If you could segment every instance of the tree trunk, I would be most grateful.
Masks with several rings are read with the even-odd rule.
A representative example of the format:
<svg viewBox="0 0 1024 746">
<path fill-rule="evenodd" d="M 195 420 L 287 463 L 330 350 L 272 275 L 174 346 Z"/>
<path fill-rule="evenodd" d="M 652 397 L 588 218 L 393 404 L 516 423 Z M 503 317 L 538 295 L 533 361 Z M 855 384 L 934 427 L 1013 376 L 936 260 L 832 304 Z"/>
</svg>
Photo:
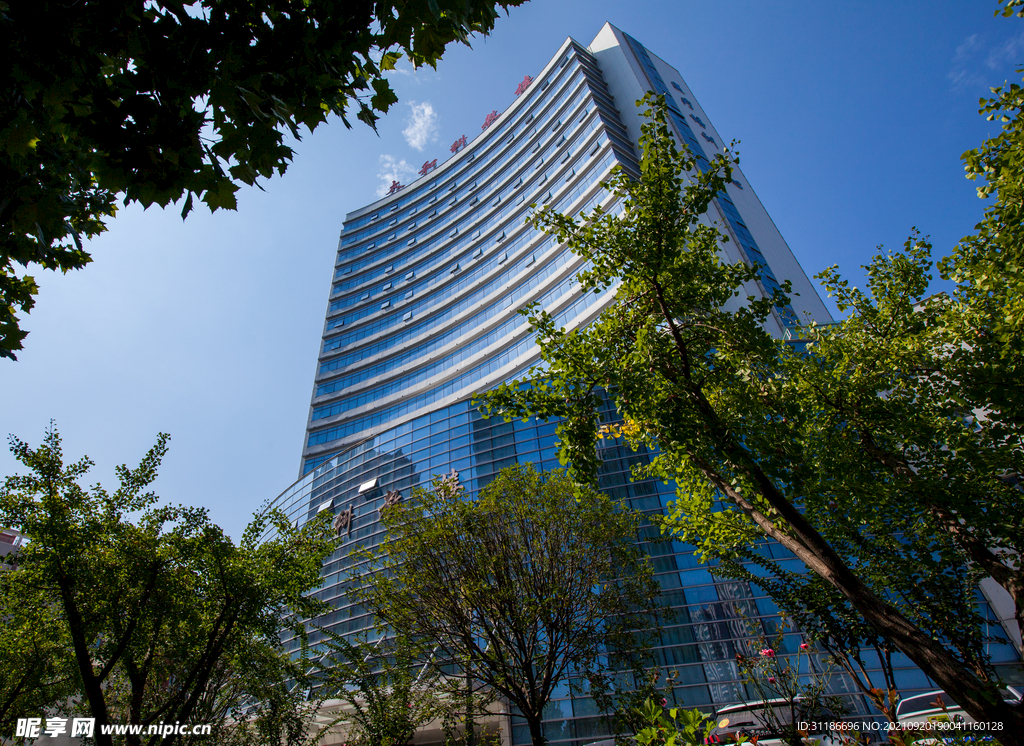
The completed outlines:
<svg viewBox="0 0 1024 746">
<path fill-rule="evenodd" d="M 926 635 L 912 623 L 876 596 L 850 572 L 854 582 L 834 583 L 839 591 L 849 599 L 869 623 L 906 655 L 930 678 L 934 681 L 977 722 L 1001 723 L 1003 729 L 992 733 L 1003 746 L 1024 746 L 1024 709 L 1007 704 L 999 694 L 996 686 L 977 677 L 950 654 L 942 644 Z"/>
<path fill-rule="evenodd" d="M 546 746 L 546 740 L 543 735 L 541 721 L 541 717 L 530 716 L 526 716 L 527 721 L 530 733 L 532 746 Z"/>
<path fill-rule="evenodd" d="M 777 491 L 768 479 L 759 480 L 762 494 L 778 512 L 780 518 L 788 523 L 795 536 L 780 530 L 709 466 L 704 473 L 770 536 L 792 551 L 812 571 L 834 586 L 861 614 L 867 622 L 904 654 L 978 722 L 1001 723 L 1001 730 L 993 732 L 1003 746 L 1024 746 L 1024 709 L 1007 704 L 998 693 L 998 689 L 993 683 L 982 680 L 955 658 L 940 642 L 929 637 L 895 608 L 880 598 L 858 577 L 797 509 Z"/>
<path fill-rule="evenodd" d="M 95 676 L 93 662 L 85 635 L 85 625 L 78 608 L 71 585 L 66 576 L 62 575 L 58 579 L 58 586 L 61 596 L 76 659 L 90 711 L 94 718 L 94 738 L 97 746 L 113 746 L 112 737 L 102 732 L 102 727 L 110 723 L 102 688 L 102 682 Z"/>
<path fill-rule="evenodd" d="M 736 470 L 746 475 L 760 494 L 776 512 L 776 517 L 769 518 L 734 487 L 733 483 L 695 453 L 689 454 L 693 462 L 719 491 L 730 499 L 766 534 L 794 553 L 807 567 L 835 587 L 877 631 L 903 653 L 978 722 L 1001 723 L 1001 730 L 996 734 L 1003 746 L 1024 746 L 1024 708 L 1010 706 L 1003 700 L 994 684 L 981 679 L 959 661 L 937 640 L 932 639 L 896 608 L 887 603 L 862 581 L 804 515 L 781 491 L 743 447 L 736 442 L 699 386 L 690 382 L 690 392 L 711 433 L 718 438 L 727 459 Z M 685 345 L 680 338 L 676 346 L 685 355 Z M 774 521 L 781 521 L 789 530 L 781 530 Z M 669 326 L 676 333 L 670 319 Z"/>
</svg>

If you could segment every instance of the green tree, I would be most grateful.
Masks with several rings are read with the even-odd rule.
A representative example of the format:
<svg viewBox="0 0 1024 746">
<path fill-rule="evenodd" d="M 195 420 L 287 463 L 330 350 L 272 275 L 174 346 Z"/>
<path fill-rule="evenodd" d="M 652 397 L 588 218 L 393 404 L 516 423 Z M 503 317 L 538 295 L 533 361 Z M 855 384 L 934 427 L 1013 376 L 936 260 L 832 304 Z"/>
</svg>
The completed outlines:
<svg viewBox="0 0 1024 746">
<path fill-rule="evenodd" d="M 1024 416 L 1024 372 L 1021 330 L 1024 325 L 1024 117 L 1024 88 L 1017 82 L 992 89 L 994 97 L 980 100 L 982 116 L 1001 124 L 1001 133 L 962 155 L 968 179 L 980 182 L 977 191 L 980 198 L 991 201 L 973 235 L 964 238 L 954 252 L 939 264 L 943 277 L 956 283 L 955 296 L 965 313 L 964 322 L 973 326 L 977 333 L 962 359 L 954 354 L 956 362 L 965 363 L 957 373 L 964 374 L 972 361 L 980 375 L 969 376 L 965 383 L 984 389 L 978 395 L 988 398 L 999 412 L 1019 422 Z M 996 15 L 1024 17 L 1024 1 L 1005 0 L 1005 5 Z"/>
<path fill-rule="evenodd" d="M 326 728 L 344 724 L 346 742 L 353 746 L 404 746 L 410 742 L 416 729 L 446 714 L 447 704 L 441 692 L 445 689 L 439 670 L 421 645 L 416 645 L 404 637 L 378 637 L 375 642 L 369 642 L 365 634 L 353 642 L 331 633 L 321 645 L 327 649 L 316 665 L 323 672 L 317 683 L 321 698 L 341 700 L 340 712 Z"/>
<path fill-rule="evenodd" d="M 273 641 L 250 635 L 246 640 L 241 641 L 215 666 L 205 691 L 198 701 L 192 719 L 194 723 L 208 723 L 213 726 L 210 734 L 182 736 L 175 742 L 176 746 L 208 746 L 211 742 L 223 746 L 314 746 L 320 741 L 315 722 L 325 697 L 315 694 L 316 654 L 310 647 L 303 644 L 293 655 L 288 655 Z"/>
<path fill-rule="evenodd" d="M 1019 424 L 994 412 L 978 387 L 962 387 L 946 365 L 956 358 L 968 369 L 973 338 L 962 336 L 969 310 L 958 298 L 921 299 L 929 284 L 929 245 L 913 237 L 902 252 L 876 257 L 869 266 L 869 293 L 852 288 L 832 270 L 825 274 L 826 286 L 850 318 L 838 325 L 804 327 L 800 341 L 774 340 L 763 326 L 776 307 L 786 307 L 788 288 L 769 298 L 749 298 L 735 312 L 724 309 L 757 274 L 757 267 L 723 264 L 718 253 L 723 237 L 702 218 L 710 202 L 731 177 L 730 159 L 722 155 L 701 172 L 692 156 L 678 153 L 659 102 L 644 129 L 640 182 L 618 172 L 608 185 L 625 203 L 621 218 L 595 212 L 576 220 L 544 210 L 534 220 L 593 263 L 579 278 L 584 291 L 600 291 L 617 283 L 617 303 L 586 328 L 566 334 L 545 312 L 532 315 L 546 366 L 529 377 L 529 386 L 510 384 L 485 396 L 489 410 L 507 417 L 559 416 L 562 453 L 580 479 L 594 479 L 600 390 L 610 393 L 624 421 L 604 430 L 657 454 L 641 474 L 676 481 L 678 497 L 664 528 L 696 546 L 704 558 L 735 567 L 757 561 L 755 548 L 766 536 L 780 543 L 804 563 L 811 579 L 914 662 L 977 719 L 1003 723 L 1005 745 L 1024 742 L 1024 712 L 1003 702 L 982 642 L 982 624 L 973 602 L 977 583 L 997 561 L 1012 578 L 1024 571 L 1013 562 L 1024 547 L 1024 502 L 1007 476 L 1022 472 Z"/>
<path fill-rule="evenodd" d="M 272 702 L 278 709 L 253 726 L 295 736 L 273 742 L 300 743 L 280 708 L 300 706 L 284 682 L 304 670 L 280 650 L 280 633 L 286 629 L 302 636 L 301 620 L 323 611 L 323 604 L 304 595 L 319 582 L 320 565 L 335 545 L 322 519 L 297 530 L 280 514 L 268 513 L 254 519 L 237 545 L 207 518 L 205 509 L 157 506 L 158 497 L 147 490 L 166 450 L 167 435 L 162 435 L 137 468 L 118 467 L 119 488 L 110 493 L 98 485 L 86 490 L 79 483 L 93 464 L 86 457 L 65 467 L 58 433 L 51 427 L 39 449 L 12 438 L 12 452 L 31 473 L 6 478 L 0 493 L 0 524 L 20 530 L 30 540 L 8 559 L 14 566 L 0 578 L 0 603 L 4 609 L 21 608 L 14 632 L 33 622 L 45 631 L 44 644 L 68 646 L 68 654 L 55 660 L 66 686 L 37 690 L 23 705 L 66 707 L 65 696 L 75 696 L 79 710 L 96 719 L 96 744 L 111 746 L 112 736 L 100 732 L 101 725 L 217 721 L 218 727 L 252 701 Z M 126 736 L 127 744 L 174 744 L 182 740 L 173 734 L 164 736 Z M 0 635 L 9 635 L 11 618 L 0 618 Z M 20 677 L 20 670 L 4 669 L 0 677 Z M 23 654 L 31 655 L 31 645 L 18 645 Z M 26 717 L 25 710 L 8 716 Z"/>
<path fill-rule="evenodd" d="M 41 712 L 49 707 L 55 716 L 67 711 L 67 701 L 73 692 L 73 683 L 68 671 L 70 643 L 63 635 L 52 608 L 34 606 L 30 609 L 23 599 L 16 598 L 7 590 L 10 580 L 9 567 L 0 566 L 0 733 L 13 735 L 17 718 Z"/>
<path fill-rule="evenodd" d="M 1015 560 L 1024 548 L 1024 537 L 1019 497 L 1021 466 L 1020 457 L 1021 429 L 1024 425 L 1024 208 L 1024 87 L 1015 83 L 992 89 L 995 97 L 981 100 L 980 114 L 1001 123 L 1001 133 L 962 155 L 969 180 L 982 180 L 977 196 L 990 201 L 974 234 L 963 239 L 951 254 L 937 263 L 942 278 L 954 282 L 950 300 L 938 308 L 938 342 L 942 344 L 941 375 L 934 376 L 940 395 L 952 397 L 963 404 L 980 428 L 999 456 L 991 464 L 981 465 L 982 489 L 991 489 L 993 504 L 970 500 L 970 512 L 946 523 L 972 561 L 989 574 L 1014 598 L 1017 625 L 1024 631 L 1024 569 Z M 1010 0 L 996 15 L 1024 17 L 1024 1 Z"/>
<path fill-rule="evenodd" d="M 636 645 L 659 591 L 651 569 L 636 545 L 637 517 L 597 491 L 577 484 L 560 472 L 536 473 L 529 465 L 505 468 L 473 501 L 466 499 L 454 474 L 435 481 L 432 490 L 417 490 L 412 500 L 389 508 L 383 518 L 387 534 L 378 547 L 360 552 L 376 572 L 359 594 L 364 607 L 398 634 L 432 642 L 437 659 L 456 665 L 462 673 L 498 692 L 521 711 L 535 746 L 544 744 L 541 725 L 544 710 L 558 683 L 602 669 L 610 656 L 626 656 Z"/>
<path fill-rule="evenodd" d="M 116 0 L 106 3 L 47 0 L 11 3 L 0 0 L 0 32 L 6 59 L 0 111 L 0 357 L 14 357 L 25 335 L 15 311 L 29 312 L 38 288 L 33 278 L 20 271 L 31 264 L 64 272 L 81 268 L 91 260 L 82 242 L 105 231 L 104 219 L 115 214 L 118 194 L 127 202 L 165 206 L 184 198 L 182 216 L 186 216 L 198 197 L 211 209 L 234 209 L 239 184 L 251 185 L 284 171 L 294 155 L 285 135 L 298 140 L 302 126 L 311 131 L 334 114 L 348 127 L 353 116 L 371 126 L 397 99 L 385 75 L 403 54 L 415 66 L 436 64 L 448 44 L 491 31 L 499 10 L 518 5 L 526 0 L 264 0 L 254 3 L 235 0 Z"/>
</svg>

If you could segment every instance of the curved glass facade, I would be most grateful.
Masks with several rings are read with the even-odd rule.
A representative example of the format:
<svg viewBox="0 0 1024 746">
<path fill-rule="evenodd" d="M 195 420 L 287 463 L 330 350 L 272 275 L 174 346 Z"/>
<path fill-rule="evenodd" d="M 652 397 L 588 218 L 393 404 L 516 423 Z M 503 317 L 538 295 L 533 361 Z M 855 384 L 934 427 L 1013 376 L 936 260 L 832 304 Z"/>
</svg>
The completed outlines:
<svg viewBox="0 0 1024 746">
<path fill-rule="evenodd" d="M 514 103 L 447 161 L 396 193 L 348 215 L 339 241 L 299 479 L 274 502 L 299 526 L 322 511 L 331 511 L 346 543 L 325 565 L 317 595 L 334 609 L 315 623 L 343 634 L 366 628 L 370 621 L 347 598 L 348 551 L 381 541 L 380 511 L 388 493 L 404 495 L 438 475 L 456 472 L 468 495 L 476 495 L 504 465 L 529 461 L 541 469 L 558 468 L 554 423 L 486 421 L 470 404 L 473 394 L 514 377 L 539 360 L 539 351 L 519 308 L 536 301 L 568 329 L 588 323 L 612 300 L 614 289 L 583 295 L 574 279 L 584 263 L 564 246 L 526 224 L 534 205 L 549 204 L 570 215 L 600 204 L 612 213 L 619 208 L 600 185 L 615 165 L 637 175 L 636 147 L 641 121 L 632 103 L 650 89 L 666 94 L 676 135 L 705 162 L 723 140 L 677 71 L 608 24 L 587 48 L 569 39 Z M 664 605 L 677 611 L 675 620 L 661 630 L 655 653 L 660 666 L 679 673 L 671 695 L 677 704 L 708 709 L 754 698 L 739 680 L 735 654 L 748 651 L 755 629 L 770 637 L 777 632 L 778 608 L 757 587 L 716 577 L 713 568 L 697 563 L 692 547 L 676 542 L 650 542 L 656 531 L 647 523 L 640 538 L 655 567 Z M 790 280 L 799 296 L 776 314 L 774 332 L 781 335 L 800 318 L 829 321 L 826 309 L 738 168 L 733 185 L 715 201 L 710 219 L 731 239 L 722 249 L 728 260 L 760 265 L 762 277 L 748 289 L 750 295 L 770 293 L 782 279 Z M 662 513 L 674 495 L 674 485 L 630 480 L 630 467 L 648 457 L 606 440 L 602 445 L 601 489 L 646 514 Z M 550 706 L 545 727 L 549 741 L 580 746 L 607 736 L 606 723 L 590 698 L 571 696 L 565 685 Z M 897 655 L 898 684 L 905 695 L 934 688 L 916 668 Z M 849 681 L 837 676 L 832 683 L 856 713 L 867 710 Z M 778 544 L 765 543 L 761 551 L 795 570 L 801 564 Z M 1013 646 L 991 642 L 990 652 L 996 662 L 1020 660 Z M 512 719 L 506 732 L 514 745 L 530 742 L 525 726 Z M 795 653 L 802 639 L 787 633 L 779 655 Z M 993 641 L 1002 636 L 998 621 L 983 601 Z"/>
<path fill-rule="evenodd" d="M 571 327 L 590 321 L 613 295 L 582 297 L 573 280 L 582 260 L 526 223 L 535 206 L 548 205 L 571 214 L 599 205 L 615 210 L 600 183 L 615 165 L 637 172 L 634 151 L 593 57 L 576 42 L 567 42 L 556 58 L 501 116 L 445 163 L 398 192 L 348 216 L 340 240 L 302 464 L 303 474 L 359 440 L 514 376 L 538 360 L 537 348 L 517 310 L 536 301 Z"/>
<path fill-rule="evenodd" d="M 346 580 L 352 561 L 346 556 L 353 547 L 375 546 L 383 537 L 379 516 L 388 492 L 396 491 L 407 497 L 413 487 L 429 485 L 434 475 L 456 473 L 470 497 L 485 487 L 500 469 L 517 462 L 531 462 L 539 469 L 558 469 L 554 423 L 486 420 L 466 400 L 434 410 L 368 438 L 319 466 L 281 495 L 276 504 L 299 526 L 323 509 L 352 516 L 343 533 L 345 544 L 325 565 L 317 597 L 329 603 L 334 609 L 315 623 L 344 635 L 367 627 L 371 620 L 348 600 Z M 713 708 L 757 698 L 740 680 L 735 654 L 748 653 L 758 631 L 771 638 L 779 627 L 778 607 L 756 586 L 716 577 L 713 567 L 699 564 L 692 547 L 679 542 L 649 542 L 659 531 L 647 523 L 641 528 L 642 547 L 651 557 L 662 592 L 662 603 L 675 610 L 675 619 L 659 631 L 654 654 L 659 666 L 678 673 L 671 695 L 679 706 Z M 660 514 L 674 497 L 674 486 L 651 480 L 631 482 L 630 467 L 648 458 L 615 441 L 604 441 L 599 454 L 603 462 L 599 480 L 602 490 L 645 514 Z M 550 707 L 545 733 L 549 741 L 567 746 L 581 746 L 608 736 L 607 724 L 589 697 L 572 696 L 565 686 Z M 897 654 L 895 661 L 900 689 L 906 695 L 936 688 L 911 663 Z M 846 693 L 851 713 L 867 713 L 867 708 L 851 682 L 836 674 L 832 682 L 836 693 Z M 766 542 L 760 550 L 793 570 L 801 563 L 775 542 Z M 995 661 L 1018 661 L 1012 646 L 991 642 L 988 649 Z M 794 654 L 803 640 L 798 634 L 786 634 L 778 655 Z M 530 743 L 526 727 L 513 718 L 510 732 L 515 745 Z M 981 608 L 991 620 L 987 634 L 993 641 L 1003 633 L 985 603 Z M 610 406 L 605 416 L 615 416 Z"/>
</svg>

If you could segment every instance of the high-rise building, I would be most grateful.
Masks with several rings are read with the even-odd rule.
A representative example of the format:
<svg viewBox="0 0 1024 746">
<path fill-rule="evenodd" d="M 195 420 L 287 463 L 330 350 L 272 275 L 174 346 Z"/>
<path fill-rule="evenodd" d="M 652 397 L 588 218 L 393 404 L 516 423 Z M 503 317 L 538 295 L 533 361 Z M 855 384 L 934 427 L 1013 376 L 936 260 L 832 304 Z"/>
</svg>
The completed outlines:
<svg viewBox="0 0 1024 746">
<path fill-rule="evenodd" d="M 553 423 L 485 421 L 470 405 L 473 394 L 518 376 L 539 360 L 539 351 L 519 308 L 536 301 L 568 329 L 587 324 L 613 301 L 614 290 L 583 295 L 574 279 L 584 262 L 558 241 L 526 224 L 534 203 L 574 215 L 600 204 L 611 213 L 620 208 L 600 185 L 615 165 L 638 176 L 638 142 L 642 120 L 635 102 L 650 90 L 665 96 L 674 133 L 703 163 L 721 151 L 723 140 L 678 71 L 612 25 L 605 25 L 588 48 L 569 38 L 543 69 L 519 82 L 514 101 L 502 112 L 481 112 L 481 129 L 472 139 L 455 132 L 449 158 L 426 161 L 417 180 L 348 215 L 341 231 L 299 478 L 275 503 L 299 524 L 327 509 L 335 514 L 335 527 L 350 541 L 375 539 L 384 502 L 403 498 L 415 485 L 428 485 L 433 475 L 456 473 L 468 493 L 476 493 L 506 464 L 528 461 L 543 469 L 557 468 Z M 715 578 L 681 543 L 650 545 L 665 603 L 679 612 L 671 627 L 663 629 L 657 653 L 659 664 L 680 672 L 672 694 L 679 705 L 705 707 L 749 700 L 734 659 L 751 637 L 750 621 L 774 634 L 778 610 L 769 598 L 744 583 Z M 829 313 L 739 168 L 733 182 L 713 204 L 708 216 L 729 239 L 722 250 L 728 260 L 762 265 L 760 281 L 746 291 L 760 297 L 788 279 L 793 285 L 792 307 L 778 311 L 771 322 L 773 334 L 784 335 L 789 324 L 806 320 L 829 321 Z M 602 450 L 601 488 L 639 510 L 658 513 L 674 497 L 672 488 L 654 481 L 630 482 L 630 464 L 645 457 L 611 444 Z M 574 698 L 565 687 L 551 707 L 546 736 L 552 742 L 587 744 L 605 735 L 605 723 L 589 698 Z M 366 627 L 367 619 L 355 615 L 340 585 L 348 560 L 343 549 L 324 567 L 324 582 L 317 595 L 335 608 L 318 622 L 342 634 Z M 907 664 L 899 670 L 899 685 L 909 692 L 930 688 L 922 674 Z M 514 745 L 530 742 L 524 726 L 513 724 L 509 732 Z M 766 549 L 777 559 L 793 556 L 774 543 Z M 1003 645 L 994 655 L 1013 656 L 1012 648 Z"/>
<path fill-rule="evenodd" d="M 637 175 L 637 147 L 642 119 L 634 103 L 649 89 L 665 95 L 676 136 L 704 161 L 722 149 L 722 139 L 678 72 L 614 27 L 606 25 L 588 49 L 569 39 L 541 73 L 520 83 L 515 101 L 502 113 L 488 113 L 476 138 L 457 137 L 450 150 L 456 154 L 438 167 L 436 159 L 424 163 L 419 179 L 347 217 L 340 240 L 303 457 L 303 474 L 350 446 L 466 398 L 528 368 L 539 356 L 518 309 L 537 300 L 570 328 L 588 322 L 612 301 L 613 294 L 583 296 L 571 280 L 583 262 L 546 235 L 524 224 L 533 203 L 573 214 L 598 204 L 615 209 L 600 184 L 615 164 Z M 780 276 L 794 283 L 794 317 L 826 321 L 829 314 L 739 168 L 733 185 L 715 203 L 710 216 L 730 238 L 724 249 L 728 260 L 762 264 L 761 286 L 747 289 L 753 296 L 774 288 Z M 774 331 L 782 333 L 786 318 L 780 313 Z"/>
</svg>

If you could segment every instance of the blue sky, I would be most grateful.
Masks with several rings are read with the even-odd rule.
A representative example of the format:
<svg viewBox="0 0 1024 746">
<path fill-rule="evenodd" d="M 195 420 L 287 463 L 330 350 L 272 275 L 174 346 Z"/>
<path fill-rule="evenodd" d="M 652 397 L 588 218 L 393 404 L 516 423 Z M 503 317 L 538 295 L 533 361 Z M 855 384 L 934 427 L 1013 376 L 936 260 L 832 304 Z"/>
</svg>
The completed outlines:
<svg viewBox="0 0 1024 746">
<path fill-rule="evenodd" d="M 449 50 L 436 70 L 411 71 L 404 64 L 392 80 L 400 99 L 376 132 L 335 122 L 304 137 L 286 176 L 240 191 L 237 213 L 197 211 L 183 223 L 177 210 L 123 208 L 105 235 L 90 243 L 94 264 L 69 276 L 35 272 L 42 290 L 36 308 L 23 324 L 31 331 L 18 363 L 0 361 L 0 430 L 37 444 L 51 418 L 61 430 L 69 459 L 88 453 L 98 464 L 92 476 L 112 487 L 115 463 L 136 464 L 161 430 L 173 435 L 156 489 L 169 502 L 209 506 L 212 518 L 236 537 L 261 503 L 296 479 L 337 239 L 345 213 L 368 203 L 389 177 L 433 159 L 444 160 L 455 138 L 477 134 L 487 113 L 507 107 L 522 76 L 538 72 L 568 35 L 587 45 L 605 21 L 613 22 L 679 70 L 724 139 L 739 139 L 742 169 L 809 276 L 834 263 L 855 280 L 877 245 L 899 246 L 915 225 L 945 253 L 978 222 L 984 205 L 964 176 L 960 155 L 995 131 L 977 112 L 979 98 L 1009 78 L 1024 59 L 1024 22 L 993 17 L 994 3 L 741 2 L 536 0 L 500 18 L 491 37 Z M 0 473 L 18 470 L 9 452 L 0 453 Z"/>
</svg>

